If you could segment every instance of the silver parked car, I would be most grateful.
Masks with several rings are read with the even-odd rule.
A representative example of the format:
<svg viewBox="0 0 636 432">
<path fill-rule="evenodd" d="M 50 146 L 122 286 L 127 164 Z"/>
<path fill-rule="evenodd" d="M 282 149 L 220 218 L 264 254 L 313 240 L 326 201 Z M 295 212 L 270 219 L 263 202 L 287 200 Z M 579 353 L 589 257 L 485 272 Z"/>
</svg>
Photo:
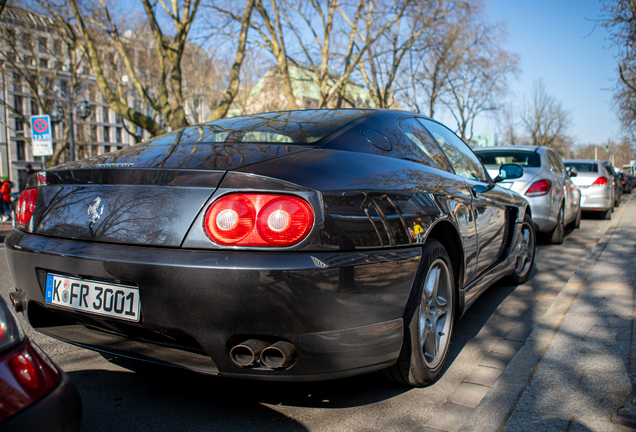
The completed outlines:
<svg viewBox="0 0 636 432">
<path fill-rule="evenodd" d="M 546 241 L 556 244 L 563 243 L 566 224 L 577 229 L 580 225 L 581 216 L 580 199 L 580 191 L 572 181 L 569 175 L 577 175 L 567 171 L 559 156 L 551 148 L 539 146 L 496 146 L 498 147 L 476 149 L 475 152 L 486 167 L 490 175 L 496 177 L 501 165 L 513 163 L 522 166 L 524 170 L 524 176 L 514 181 L 502 181 L 500 185 L 518 193 L 529 201 L 532 212 L 532 217 L 538 232 L 543 233 Z"/>
<path fill-rule="evenodd" d="M 581 206 L 583 210 L 599 212 L 606 219 L 611 219 L 611 213 L 613 212 L 616 200 L 612 174 L 608 172 L 605 166 L 599 161 L 588 159 L 570 159 L 564 161 L 567 168 L 572 171 L 576 170 L 577 174 L 572 180 L 578 187 L 581 191 Z"/>
</svg>

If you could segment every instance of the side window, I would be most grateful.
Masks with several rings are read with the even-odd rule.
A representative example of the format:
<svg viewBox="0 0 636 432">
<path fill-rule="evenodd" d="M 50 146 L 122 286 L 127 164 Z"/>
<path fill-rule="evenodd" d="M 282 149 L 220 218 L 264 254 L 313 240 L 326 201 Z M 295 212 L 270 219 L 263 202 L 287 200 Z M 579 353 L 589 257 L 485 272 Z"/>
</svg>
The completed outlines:
<svg viewBox="0 0 636 432">
<path fill-rule="evenodd" d="M 456 174 L 464 178 L 485 182 L 489 182 L 490 178 L 487 172 L 478 158 L 470 148 L 458 137 L 449 129 L 438 123 L 424 119 L 418 119 L 427 129 L 431 133 L 446 155 Z"/>
<path fill-rule="evenodd" d="M 436 144 L 434 139 L 422 125 L 414 118 L 407 118 L 399 121 L 398 124 L 403 133 L 409 138 L 411 146 L 404 148 L 407 158 L 411 160 L 418 160 L 427 165 L 432 167 L 441 169 L 452 172 L 450 165 L 444 154 Z"/>
<path fill-rule="evenodd" d="M 548 158 L 552 171 L 557 172 L 563 172 L 561 168 L 561 165 L 558 158 L 553 152 L 547 150 L 547 154 Z"/>
</svg>

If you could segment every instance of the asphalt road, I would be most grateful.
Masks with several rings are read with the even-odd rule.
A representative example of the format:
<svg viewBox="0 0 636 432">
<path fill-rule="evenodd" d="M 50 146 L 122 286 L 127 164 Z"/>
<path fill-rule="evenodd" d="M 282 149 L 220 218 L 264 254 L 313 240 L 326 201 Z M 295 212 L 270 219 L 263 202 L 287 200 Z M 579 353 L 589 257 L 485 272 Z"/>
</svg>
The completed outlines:
<svg viewBox="0 0 636 432">
<path fill-rule="evenodd" d="M 563 286 L 605 231 L 609 221 L 584 218 L 580 230 L 568 230 L 565 243 L 559 246 L 539 245 L 536 252 L 535 268 L 527 283 L 518 287 L 498 284 L 492 287 L 473 305 L 456 325 L 445 373 L 435 384 L 423 389 L 411 389 L 390 384 L 377 374 L 317 383 L 277 383 L 222 379 L 113 357 L 104 357 L 97 353 L 69 345 L 36 333 L 21 319 L 28 335 L 45 350 L 56 363 L 69 373 L 80 391 L 84 404 L 83 431 L 297 431 L 418 431 L 430 417 L 448 415 L 446 401 L 491 348 L 514 325 L 524 321 L 531 331 Z M 0 294 L 7 300 L 13 284 L 8 273 L 3 246 L 0 250 Z"/>
</svg>

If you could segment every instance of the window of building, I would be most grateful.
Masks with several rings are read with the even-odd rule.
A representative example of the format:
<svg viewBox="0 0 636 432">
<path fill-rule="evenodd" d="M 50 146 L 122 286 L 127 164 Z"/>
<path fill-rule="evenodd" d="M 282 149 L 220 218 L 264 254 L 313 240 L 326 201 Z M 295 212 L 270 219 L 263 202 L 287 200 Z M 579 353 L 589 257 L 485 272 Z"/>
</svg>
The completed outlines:
<svg viewBox="0 0 636 432">
<path fill-rule="evenodd" d="M 104 123 L 108 123 L 110 122 L 109 117 L 109 108 L 107 107 L 103 107 L 103 121 Z"/>
<path fill-rule="evenodd" d="M 40 61 L 40 67 L 45 69 L 48 68 L 48 60 L 46 59 L 41 58 Z"/>
<path fill-rule="evenodd" d="M 118 128 L 120 127 L 116 128 L 116 142 L 118 143 L 122 143 L 122 128 Z"/>
<path fill-rule="evenodd" d="M 16 72 L 14 72 L 13 75 L 13 83 L 14 83 L 13 87 L 13 91 L 16 92 L 21 92 L 21 76 Z"/>
<path fill-rule="evenodd" d="M 96 125 L 91 125 L 91 127 L 90 140 L 93 142 L 97 142 L 98 140 L 97 134 L 98 134 Z"/>
<path fill-rule="evenodd" d="M 106 126 L 103 128 L 103 132 L 104 142 L 110 142 L 110 128 Z"/>
<path fill-rule="evenodd" d="M 68 86 L 68 82 L 63 80 L 60 80 L 60 88 L 63 95 L 65 95 L 67 94 Z"/>
<path fill-rule="evenodd" d="M 62 42 L 58 39 L 56 39 L 53 44 L 54 53 L 59 55 L 62 54 Z"/>
<path fill-rule="evenodd" d="M 39 115 L 39 108 L 37 104 L 35 99 L 31 99 L 30 103 L 31 105 L 31 115 Z"/>
<path fill-rule="evenodd" d="M 25 151 L 26 149 L 25 145 L 25 141 L 21 140 L 17 140 L 16 143 L 16 156 L 17 160 L 26 160 L 26 155 Z"/>
<path fill-rule="evenodd" d="M 47 51 L 48 45 L 48 41 L 46 37 L 39 37 L 38 40 L 38 49 L 40 53 L 46 53 Z"/>
</svg>

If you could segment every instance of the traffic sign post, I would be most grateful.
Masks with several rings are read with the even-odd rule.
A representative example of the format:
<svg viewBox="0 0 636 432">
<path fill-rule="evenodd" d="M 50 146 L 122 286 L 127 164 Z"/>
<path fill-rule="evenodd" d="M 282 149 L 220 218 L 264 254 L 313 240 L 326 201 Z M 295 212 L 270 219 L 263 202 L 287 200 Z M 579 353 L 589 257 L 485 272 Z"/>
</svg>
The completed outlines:
<svg viewBox="0 0 636 432">
<path fill-rule="evenodd" d="M 33 156 L 48 156 L 53 155 L 53 149 L 51 128 L 51 124 L 49 115 L 42 115 L 38 116 L 30 116 L 31 127 Z"/>
</svg>

